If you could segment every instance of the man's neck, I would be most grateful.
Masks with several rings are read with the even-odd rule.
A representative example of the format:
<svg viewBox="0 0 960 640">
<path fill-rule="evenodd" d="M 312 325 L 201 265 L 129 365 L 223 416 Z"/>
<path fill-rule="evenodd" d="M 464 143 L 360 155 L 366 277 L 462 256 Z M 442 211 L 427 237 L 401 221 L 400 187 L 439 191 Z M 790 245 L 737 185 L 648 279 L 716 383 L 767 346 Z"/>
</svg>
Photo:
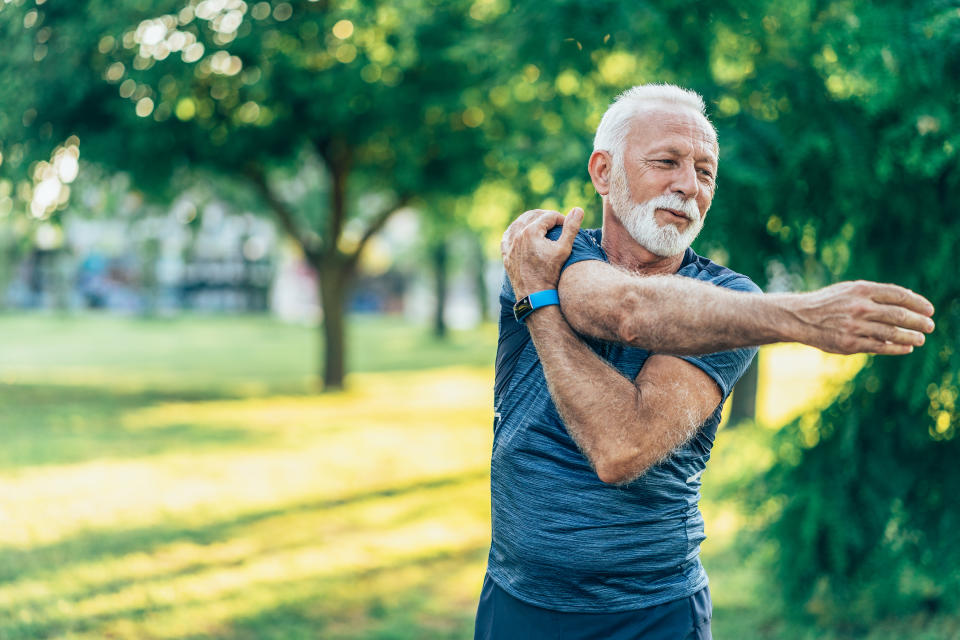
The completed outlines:
<svg viewBox="0 0 960 640">
<path fill-rule="evenodd" d="M 616 216 L 611 212 L 605 211 L 602 229 L 602 248 L 606 253 L 610 263 L 637 274 L 645 275 L 675 274 L 683 264 L 684 252 L 674 256 L 658 256 L 636 242 Z"/>
</svg>

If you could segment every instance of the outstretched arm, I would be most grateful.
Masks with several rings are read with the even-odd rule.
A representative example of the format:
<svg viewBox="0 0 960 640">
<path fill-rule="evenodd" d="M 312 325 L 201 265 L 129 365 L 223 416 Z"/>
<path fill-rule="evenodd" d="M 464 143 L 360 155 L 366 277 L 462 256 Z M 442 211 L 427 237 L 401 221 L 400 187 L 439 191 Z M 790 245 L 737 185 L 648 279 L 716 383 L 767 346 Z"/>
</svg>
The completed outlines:
<svg viewBox="0 0 960 640">
<path fill-rule="evenodd" d="M 537 210 L 522 214 L 505 233 L 501 248 L 517 299 L 539 289 L 558 288 L 564 317 L 573 329 L 582 334 L 671 354 L 701 354 L 778 342 L 801 342 L 833 353 L 856 353 L 905 354 L 924 343 L 924 334 L 933 331 L 933 306 L 925 298 L 897 285 L 861 281 L 840 283 L 813 292 L 758 295 L 738 292 L 680 276 L 638 276 L 596 259 L 579 262 L 559 272 L 569 253 L 544 236 L 548 230 L 565 219 L 560 213 Z"/>
<path fill-rule="evenodd" d="M 680 276 L 636 276 L 599 261 L 583 261 L 565 269 L 559 283 L 559 294 L 566 319 L 579 333 L 672 354 L 696 354 L 780 342 L 799 342 L 833 353 L 905 354 L 924 343 L 924 333 L 933 330 L 932 306 L 923 298 L 900 286 L 867 282 L 843 282 L 813 292 L 758 295 L 734 291 Z"/>
</svg>

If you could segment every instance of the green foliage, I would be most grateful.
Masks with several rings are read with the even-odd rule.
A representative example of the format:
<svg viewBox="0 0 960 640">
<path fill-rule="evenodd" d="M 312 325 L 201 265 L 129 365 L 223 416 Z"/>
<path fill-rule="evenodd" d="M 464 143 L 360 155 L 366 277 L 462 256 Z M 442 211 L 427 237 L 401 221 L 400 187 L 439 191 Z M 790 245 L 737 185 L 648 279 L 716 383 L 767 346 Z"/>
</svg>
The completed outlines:
<svg viewBox="0 0 960 640">
<path fill-rule="evenodd" d="M 483 66 L 471 63 L 468 26 L 456 2 L 437 6 L 423 2 L 389 3 L 223 3 L 172 1 L 154 3 L 89 1 L 81 3 L 7 6 L 0 14 L 0 27 L 9 50 L 2 68 L 5 85 L 5 121 L 0 129 L 6 145 L 15 146 L 12 164 L 43 158 L 54 142 L 76 134 L 82 141 L 85 156 L 134 174 L 136 184 L 161 188 L 177 166 L 212 167 L 222 173 L 241 175 L 250 162 L 288 164 L 307 145 L 322 154 L 349 153 L 354 170 L 383 181 L 394 191 L 413 191 L 432 181 L 471 187 L 470 167 L 477 129 L 449 122 L 463 110 L 462 88 L 483 73 Z M 29 68 L 34 72 L 17 81 L 17 73 Z M 14 114 L 32 113 L 18 122 Z"/>
<path fill-rule="evenodd" d="M 171 180 L 187 171 L 194 180 L 207 173 L 229 179 L 231 190 L 252 191 L 298 244 L 318 275 L 326 344 L 323 374 L 325 387 L 342 387 L 344 372 L 343 312 L 362 249 L 395 211 L 414 200 L 437 193 L 462 194 L 477 185 L 482 172 L 480 157 L 485 139 L 477 87 L 490 72 L 494 58 L 479 56 L 478 22 L 468 16 L 466 1 L 267 2 L 168 0 L 158 3 L 85 1 L 73 3 L 5 3 L 0 12 L 0 32 L 12 52 L 0 62 L 0 86 L 13 94 L 0 128 L 8 158 L 0 173 L 24 184 L 21 208 L 31 201 L 33 218 L 46 219 L 67 206 L 66 190 L 57 183 L 59 201 L 37 205 L 40 182 L 58 169 L 47 160 L 56 145 L 66 140 L 67 150 L 114 170 L 131 173 L 137 187 L 169 200 L 183 181 Z M 277 174 L 294 177 L 278 188 Z M 318 188 L 301 188 L 304 182 L 320 183 Z"/>
<path fill-rule="evenodd" d="M 903 364 L 890 359 L 873 361 L 846 389 L 841 400 L 815 419 L 802 420 L 780 435 L 780 461 L 768 479 L 784 501 L 782 513 L 770 531 L 779 541 L 777 568 L 789 602 L 804 606 L 822 620 L 857 628 L 889 615 L 957 610 L 960 581 L 954 569 L 960 560 L 954 539 L 958 515 L 950 486 L 955 480 L 952 461 L 960 452 L 953 436 L 936 433 L 936 420 L 925 414 L 929 398 L 916 369 L 923 364 L 918 356 Z M 903 385 L 903 375 L 912 375 L 915 384 L 901 391 L 885 388 L 880 379 Z M 930 389 L 930 397 L 956 397 L 952 384 L 946 391 Z M 797 445 L 812 440 L 817 443 L 808 449 Z"/>
<path fill-rule="evenodd" d="M 790 48 L 798 59 L 788 83 L 765 85 L 770 105 L 786 108 L 770 122 L 766 156 L 770 159 L 764 197 L 771 199 L 754 226 L 764 225 L 814 281 L 856 277 L 899 283 L 923 293 L 938 307 L 936 331 L 916 354 L 901 358 L 873 358 L 834 405 L 821 415 L 800 420 L 782 433 L 779 464 L 769 478 L 771 491 L 785 506 L 771 532 L 778 542 L 777 568 L 791 603 L 806 603 L 805 610 L 835 624 L 862 625 L 887 615 L 954 609 L 960 600 L 955 532 L 960 513 L 952 489 L 960 479 L 954 460 L 960 452 L 956 407 L 958 359 L 956 355 L 960 291 L 951 259 L 958 237 L 953 205 L 960 195 L 957 149 L 960 144 L 960 15 L 947 3 L 870 7 L 834 3 L 799 12 L 794 2 L 788 14 L 764 17 L 817 36 Z"/>
</svg>

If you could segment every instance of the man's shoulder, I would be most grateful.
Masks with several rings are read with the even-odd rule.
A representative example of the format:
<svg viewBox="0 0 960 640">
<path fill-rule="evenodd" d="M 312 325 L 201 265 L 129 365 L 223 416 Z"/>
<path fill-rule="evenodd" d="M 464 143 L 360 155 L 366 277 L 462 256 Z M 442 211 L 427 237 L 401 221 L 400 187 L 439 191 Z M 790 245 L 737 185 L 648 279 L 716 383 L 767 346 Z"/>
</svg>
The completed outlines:
<svg viewBox="0 0 960 640">
<path fill-rule="evenodd" d="M 602 229 L 598 228 L 582 228 L 578 230 L 576 242 L 586 242 L 593 246 L 600 247 L 602 236 L 601 237 Z M 559 239 L 563 229 L 562 225 L 556 225 L 547 232 L 546 237 L 555 241 Z"/>
<path fill-rule="evenodd" d="M 602 247 L 601 229 L 579 229 L 572 246 L 570 255 L 563 266 L 562 270 L 578 262 L 588 260 L 597 260 L 607 262 L 608 258 Z M 555 226 L 548 232 L 546 237 L 554 241 L 558 240 L 562 232 L 562 226 Z"/>
<path fill-rule="evenodd" d="M 713 261 L 706 257 L 698 255 L 692 248 L 687 248 L 683 263 L 677 274 L 708 282 L 714 285 L 741 291 L 758 293 L 762 291 L 749 277 Z"/>
</svg>

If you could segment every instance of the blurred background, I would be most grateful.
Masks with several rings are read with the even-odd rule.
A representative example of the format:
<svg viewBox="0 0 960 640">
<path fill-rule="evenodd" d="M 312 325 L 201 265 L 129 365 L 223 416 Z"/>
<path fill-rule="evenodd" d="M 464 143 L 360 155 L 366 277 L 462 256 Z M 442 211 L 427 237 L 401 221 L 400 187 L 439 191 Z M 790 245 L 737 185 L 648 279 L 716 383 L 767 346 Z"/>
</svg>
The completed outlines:
<svg viewBox="0 0 960 640">
<path fill-rule="evenodd" d="M 0 569 L 0 638 L 347 638 L 384 639 L 469 638 L 489 541 L 489 463 L 501 231 L 523 209 L 585 207 L 588 227 L 600 225 L 600 207 L 585 170 L 595 128 L 612 97 L 635 83 L 670 81 L 702 92 L 720 136 L 719 188 L 697 251 L 748 275 L 768 291 L 802 290 L 856 277 L 893 282 L 921 291 L 936 304 L 938 329 L 916 353 L 901 358 L 833 357 L 791 344 L 766 348 L 733 396 L 704 482 L 705 564 L 710 574 L 717 638 L 960 638 L 960 470 L 957 439 L 959 280 L 956 273 L 960 182 L 960 4 L 954 1 L 767 0 L 645 3 L 586 0 L 271 0 L 0 0 Z"/>
</svg>

